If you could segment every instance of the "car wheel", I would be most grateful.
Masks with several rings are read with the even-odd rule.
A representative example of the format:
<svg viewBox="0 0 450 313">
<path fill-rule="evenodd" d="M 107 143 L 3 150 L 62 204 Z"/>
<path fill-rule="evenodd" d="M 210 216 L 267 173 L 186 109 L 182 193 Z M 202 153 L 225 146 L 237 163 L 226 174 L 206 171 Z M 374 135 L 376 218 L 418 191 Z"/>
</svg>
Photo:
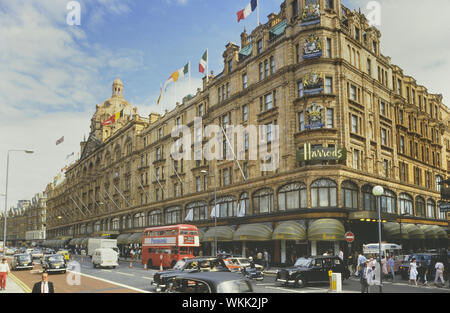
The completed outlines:
<svg viewBox="0 0 450 313">
<path fill-rule="evenodd" d="M 295 283 L 296 287 L 302 288 L 306 287 L 307 283 L 306 279 L 302 276 L 298 276 L 295 280 Z"/>
</svg>

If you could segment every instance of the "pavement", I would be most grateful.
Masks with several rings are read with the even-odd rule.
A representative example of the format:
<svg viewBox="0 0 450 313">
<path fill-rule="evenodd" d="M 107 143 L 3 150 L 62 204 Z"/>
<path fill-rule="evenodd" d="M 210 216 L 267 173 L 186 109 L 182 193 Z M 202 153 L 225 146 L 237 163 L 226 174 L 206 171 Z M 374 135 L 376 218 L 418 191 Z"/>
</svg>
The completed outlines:
<svg viewBox="0 0 450 313">
<path fill-rule="evenodd" d="M 19 280 L 17 278 L 14 274 L 10 273 L 7 278 L 6 285 L 6 290 L 0 291 L 0 293 L 30 293 L 31 291 L 30 289 Z"/>
</svg>

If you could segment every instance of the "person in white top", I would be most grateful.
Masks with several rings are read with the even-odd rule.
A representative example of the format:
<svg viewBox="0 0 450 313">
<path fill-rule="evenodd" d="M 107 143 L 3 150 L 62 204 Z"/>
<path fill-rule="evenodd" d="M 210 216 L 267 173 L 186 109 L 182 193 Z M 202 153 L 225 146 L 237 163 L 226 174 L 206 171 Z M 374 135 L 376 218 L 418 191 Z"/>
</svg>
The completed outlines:
<svg viewBox="0 0 450 313">
<path fill-rule="evenodd" d="M 435 265 L 436 272 L 435 277 L 434 284 L 437 285 L 438 278 L 439 279 L 440 279 L 443 285 L 445 285 L 445 282 L 443 276 L 444 265 L 443 264 L 441 261 L 438 261 Z"/>
<path fill-rule="evenodd" d="M 0 263 L 0 290 L 5 290 L 6 288 L 6 282 L 7 276 L 10 271 L 9 265 L 8 264 L 6 258 L 2 258 L 2 263 Z"/>
<path fill-rule="evenodd" d="M 417 283 L 417 273 L 418 275 L 416 259 L 414 258 L 413 257 L 411 264 L 410 262 L 409 271 L 409 285 L 411 282 L 412 279 L 417 287 L 418 284 Z"/>
<path fill-rule="evenodd" d="M 338 256 L 343 262 L 344 259 L 344 254 L 342 250 L 340 250 Z"/>
</svg>

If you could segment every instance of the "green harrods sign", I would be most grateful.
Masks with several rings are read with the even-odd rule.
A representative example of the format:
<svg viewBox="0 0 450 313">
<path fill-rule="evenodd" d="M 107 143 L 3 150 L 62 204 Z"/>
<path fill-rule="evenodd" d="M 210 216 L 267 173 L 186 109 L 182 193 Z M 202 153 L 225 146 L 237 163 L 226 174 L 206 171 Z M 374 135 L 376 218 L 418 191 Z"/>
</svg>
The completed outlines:
<svg viewBox="0 0 450 313">
<path fill-rule="evenodd" d="M 345 160 L 347 156 L 347 151 L 345 148 L 339 147 L 326 148 L 322 147 L 316 147 L 312 148 L 310 143 L 306 143 L 303 150 L 297 150 L 297 161 L 301 162 L 306 161 L 316 161 L 324 160 L 322 161 L 333 160 Z"/>
</svg>

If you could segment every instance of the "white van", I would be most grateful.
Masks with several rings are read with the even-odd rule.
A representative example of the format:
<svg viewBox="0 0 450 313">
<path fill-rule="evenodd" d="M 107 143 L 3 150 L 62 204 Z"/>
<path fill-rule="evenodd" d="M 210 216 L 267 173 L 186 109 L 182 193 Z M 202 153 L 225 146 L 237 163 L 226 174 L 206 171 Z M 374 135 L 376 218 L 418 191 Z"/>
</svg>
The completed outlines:
<svg viewBox="0 0 450 313">
<path fill-rule="evenodd" d="M 95 250 L 92 256 L 92 263 L 94 268 L 98 267 L 96 266 L 103 267 L 111 267 L 116 268 L 118 265 L 118 253 L 112 249 L 110 248 L 100 248 Z"/>
</svg>

